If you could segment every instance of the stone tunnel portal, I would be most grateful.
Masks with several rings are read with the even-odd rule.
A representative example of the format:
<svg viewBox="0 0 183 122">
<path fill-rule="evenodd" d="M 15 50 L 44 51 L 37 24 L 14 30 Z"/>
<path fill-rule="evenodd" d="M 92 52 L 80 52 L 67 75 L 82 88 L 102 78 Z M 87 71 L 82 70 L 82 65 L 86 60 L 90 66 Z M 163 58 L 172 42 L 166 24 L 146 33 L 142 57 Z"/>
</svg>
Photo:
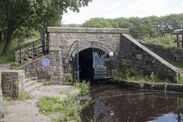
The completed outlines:
<svg viewBox="0 0 183 122">
<path fill-rule="evenodd" d="M 89 81 L 105 79 L 106 77 L 109 73 L 108 71 L 110 66 L 109 64 L 111 63 L 111 58 L 108 53 L 102 50 L 103 49 L 95 48 L 88 48 L 79 52 L 79 63 L 77 63 L 77 57 L 75 57 L 75 62 L 76 66 L 75 70 L 77 70 L 77 65 L 79 65 L 79 74 L 80 80 L 85 80 Z"/>
</svg>

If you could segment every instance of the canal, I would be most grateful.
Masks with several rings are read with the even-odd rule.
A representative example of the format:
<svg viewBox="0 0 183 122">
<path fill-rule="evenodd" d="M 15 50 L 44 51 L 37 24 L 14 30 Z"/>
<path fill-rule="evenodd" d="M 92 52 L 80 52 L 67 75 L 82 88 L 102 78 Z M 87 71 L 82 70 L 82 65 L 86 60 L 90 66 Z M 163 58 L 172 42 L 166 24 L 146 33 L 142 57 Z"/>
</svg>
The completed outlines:
<svg viewBox="0 0 183 122">
<path fill-rule="evenodd" d="M 91 88 L 90 94 L 91 100 L 89 105 L 84 108 L 81 112 L 81 114 L 82 122 L 183 122 L 183 94 L 181 93 L 172 93 L 174 92 L 169 93 L 153 91 L 145 91 L 134 89 L 124 88 L 120 86 L 114 85 L 102 85 L 96 84 L 98 85 L 92 85 Z"/>
</svg>

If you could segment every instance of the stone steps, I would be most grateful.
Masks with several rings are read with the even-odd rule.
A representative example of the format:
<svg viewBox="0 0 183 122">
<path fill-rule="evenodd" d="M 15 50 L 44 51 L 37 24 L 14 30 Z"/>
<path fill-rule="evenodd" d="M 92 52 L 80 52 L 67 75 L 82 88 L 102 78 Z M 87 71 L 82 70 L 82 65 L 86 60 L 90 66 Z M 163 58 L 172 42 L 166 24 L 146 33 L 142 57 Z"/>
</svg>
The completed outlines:
<svg viewBox="0 0 183 122">
<path fill-rule="evenodd" d="M 21 91 L 24 91 L 29 93 L 30 92 L 39 87 L 43 85 L 43 84 L 37 81 L 37 77 L 33 77 L 31 78 L 27 78 L 23 81 L 21 82 L 19 86 L 20 86 Z"/>
<path fill-rule="evenodd" d="M 42 86 L 43 84 L 38 82 L 36 83 L 35 83 L 32 85 L 26 88 L 25 87 L 25 91 L 29 93 L 34 90 Z"/>
</svg>

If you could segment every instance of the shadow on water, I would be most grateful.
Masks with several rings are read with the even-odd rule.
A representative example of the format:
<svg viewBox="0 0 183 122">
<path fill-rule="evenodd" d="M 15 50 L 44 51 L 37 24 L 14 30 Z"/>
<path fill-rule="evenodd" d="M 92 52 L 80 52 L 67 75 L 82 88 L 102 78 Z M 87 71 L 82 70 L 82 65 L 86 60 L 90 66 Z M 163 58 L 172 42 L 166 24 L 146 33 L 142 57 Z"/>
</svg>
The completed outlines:
<svg viewBox="0 0 183 122">
<path fill-rule="evenodd" d="M 92 99 L 90 102 L 90 104 L 81 111 L 81 117 L 83 122 L 183 122 L 183 93 L 175 93 L 153 92 L 149 92 L 124 88 L 112 85 L 92 85 L 91 91 L 91 95 Z"/>
</svg>

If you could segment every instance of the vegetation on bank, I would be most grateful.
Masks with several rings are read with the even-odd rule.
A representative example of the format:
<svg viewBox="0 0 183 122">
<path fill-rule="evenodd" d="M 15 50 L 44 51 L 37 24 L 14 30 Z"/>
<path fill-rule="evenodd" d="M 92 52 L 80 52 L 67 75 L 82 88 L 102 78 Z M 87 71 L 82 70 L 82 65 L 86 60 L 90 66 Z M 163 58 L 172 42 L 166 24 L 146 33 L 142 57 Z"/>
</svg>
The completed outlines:
<svg viewBox="0 0 183 122">
<path fill-rule="evenodd" d="M 175 66 L 181 69 L 182 71 L 183 69 L 183 62 L 180 62 L 173 60 L 168 61 Z"/>
<path fill-rule="evenodd" d="M 88 95 L 90 87 L 90 86 L 89 82 L 83 81 L 81 82 L 76 82 L 74 83 L 74 87 L 79 89 L 80 91 L 80 92 L 79 96 L 83 96 Z"/>
<path fill-rule="evenodd" d="M 80 122 L 80 119 L 77 108 L 77 104 L 75 102 L 74 98 L 70 97 L 69 97 L 64 100 L 62 100 L 58 97 L 51 97 L 45 96 L 41 98 L 38 103 L 38 107 L 39 107 L 41 112 L 46 115 L 53 114 L 51 113 L 56 112 L 60 113 L 60 117 L 58 119 L 52 120 L 55 122 L 61 122 L 74 121 L 72 120 L 79 122 Z"/>
<path fill-rule="evenodd" d="M 146 75 L 136 69 L 132 68 L 126 68 L 124 69 L 123 70 L 118 72 L 114 77 L 114 79 L 120 80 L 133 81 L 137 81 L 141 84 L 145 82 L 151 82 L 149 83 L 160 82 L 172 82 L 167 79 L 162 79 L 160 78 L 152 72 L 150 74 L 146 74 Z"/>
<path fill-rule="evenodd" d="M 62 99 L 59 97 L 51 97 L 45 96 L 39 99 L 38 104 L 39 109 L 40 107 L 40 112 L 46 115 L 54 114 L 55 112 L 60 114 L 59 117 L 54 119 L 53 122 L 71 122 L 69 121 L 80 122 L 81 120 L 78 110 L 79 110 L 80 106 L 75 98 L 69 95 L 67 98 L 63 99 Z M 74 82 L 74 87 L 80 90 L 80 92 L 79 96 L 88 95 L 89 91 L 89 83 L 83 82 L 79 83 L 79 82 L 75 83 Z"/>
<path fill-rule="evenodd" d="M 177 44 L 175 40 L 177 40 L 174 38 L 176 37 L 170 34 L 163 34 L 165 35 L 154 37 L 145 37 L 143 38 L 143 42 L 149 44 L 161 45 L 163 49 L 164 46 L 164 48 L 168 48 L 177 47 Z"/>
</svg>

